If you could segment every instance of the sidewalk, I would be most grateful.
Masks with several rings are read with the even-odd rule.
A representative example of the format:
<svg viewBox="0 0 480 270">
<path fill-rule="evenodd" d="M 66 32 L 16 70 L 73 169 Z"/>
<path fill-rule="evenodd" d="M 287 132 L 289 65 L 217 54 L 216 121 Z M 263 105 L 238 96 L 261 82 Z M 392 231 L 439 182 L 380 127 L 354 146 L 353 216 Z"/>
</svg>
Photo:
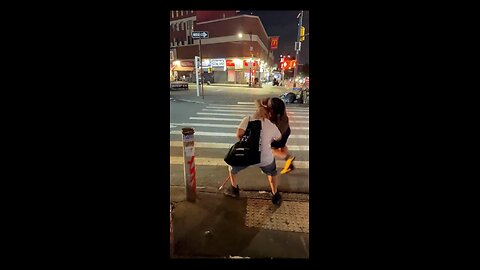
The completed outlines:
<svg viewBox="0 0 480 270">
<path fill-rule="evenodd" d="M 218 83 L 212 83 L 209 85 L 205 83 L 204 82 L 204 87 L 207 86 L 215 86 L 232 87 L 248 87 L 248 84 L 238 84 Z M 194 83 L 189 82 L 189 87 L 191 86 L 195 87 L 197 85 Z"/>
<path fill-rule="evenodd" d="M 175 245 L 173 258 L 296 258 L 309 258 L 309 208 L 308 195 L 300 194 L 283 193 L 283 204 L 279 207 L 272 204 L 268 193 L 251 192 L 240 190 L 240 198 L 236 199 L 224 196 L 222 192 L 214 189 L 197 190 L 197 199 L 195 203 L 185 201 L 185 187 L 170 187 L 171 200 L 174 205 L 173 218 L 174 241 Z"/>
</svg>

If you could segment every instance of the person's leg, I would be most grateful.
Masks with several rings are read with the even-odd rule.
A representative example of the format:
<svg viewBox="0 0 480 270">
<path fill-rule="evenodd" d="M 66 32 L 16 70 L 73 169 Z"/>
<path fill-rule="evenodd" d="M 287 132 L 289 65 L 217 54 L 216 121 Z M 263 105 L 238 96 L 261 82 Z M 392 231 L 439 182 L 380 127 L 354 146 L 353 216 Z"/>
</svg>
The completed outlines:
<svg viewBox="0 0 480 270">
<path fill-rule="evenodd" d="M 233 169 L 230 165 L 229 167 L 229 171 L 228 169 L 229 175 L 229 176 L 231 184 L 233 187 L 237 187 L 238 186 L 235 178 L 233 173 L 232 172 Z M 237 170 L 235 173 L 235 175 L 237 171 L 238 172 Z"/>
<path fill-rule="evenodd" d="M 239 197 L 239 187 L 237 183 L 234 175 L 238 173 L 240 171 L 246 168 L 247 167 L 241 167 L 237 166 L 231 167 L 233 166 L 229 166 L 229 176 L 231 185 L 225 190 L 224 194 L 228 196 L 235 197 L 233 198 Z"/>
<path fill-rule="evenodd" d="M 284 148 L 272 148 L 272 152 L 275 158 L 281 159 L 283 160 L 287 159 L 288 155 L 288 149 L 285 148 L 287 147 L 282 147 Z"/>
<path fill-rule="evenodd" d="M 279 191 L 278 193 L 278 180 L 276 166 L 275 159 L 271 164 L 264 167 L 261 167 L 262 171 L 266 174 L 271 188 L 272 196 L 272 203 L 279 205 L 281 204 L 281 196 Z"/>
<path fill-rule="evenodd" d="M 269 181 L 269 182 L 272 192 L 272 194 L 276 194 L 277 192 L 277 176 L 273 176 L 269 175 L 267 176 Z"/>
<path fill-rule="evenodd" d="M 286 145 L 286 143 L 291 132 L 290 128 L 288 128 L 284 135 L 282 136 L 282 140 L 283 138 L 285 139 L 285 143 L 283 148 L 282 150 L 284 154 L 284 158 L 286 161 L 284 167 L 280 173 L 283 174 L 288 173 L 295 169 L 294 165 L 293 167 L 293 162 L 295 158 L 295 156 L 291 155 L 290 154 Z"/>
</svg>

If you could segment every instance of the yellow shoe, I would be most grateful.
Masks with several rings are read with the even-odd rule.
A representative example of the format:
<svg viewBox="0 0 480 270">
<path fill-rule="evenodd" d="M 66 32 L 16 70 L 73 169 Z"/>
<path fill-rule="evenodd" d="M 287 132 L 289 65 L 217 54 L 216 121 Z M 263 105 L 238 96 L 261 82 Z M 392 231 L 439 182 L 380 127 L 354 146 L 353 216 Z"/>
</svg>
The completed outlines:
<svg viewBox="0 0 480 270">
<path fill-rule="evenodd" d="M 295 158 L 295 156 L 290 156 L 286 161 L 285 165 L 284 166 L 284 170 L 290 167 L 290 166 L 294 160 Z"/>
<path fill-rule="evenodd" d="M 285 174 L 290 172 L 294 170 L 295 168 L 292 163 L 289 168 L 285 169 L 284 169 L 279 173 L 284 174 Z"/>
<path fill-rule="evenodd" d="M 292 157 L 288 158 L 286 162 L 284 167 L 280 173 L 283 174 L 288 173 L 295 169 L 294 165 L 293 167 L 293 162 L 295 158 L 295 156 L 290 156 Z"/>
</svg>

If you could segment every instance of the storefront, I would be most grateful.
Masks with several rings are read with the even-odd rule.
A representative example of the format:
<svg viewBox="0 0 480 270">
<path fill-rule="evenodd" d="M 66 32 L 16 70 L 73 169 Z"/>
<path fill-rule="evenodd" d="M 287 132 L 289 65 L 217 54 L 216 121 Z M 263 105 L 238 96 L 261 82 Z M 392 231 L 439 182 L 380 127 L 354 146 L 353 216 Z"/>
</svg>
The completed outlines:
<svg viewBox="0 0 480 270">
<path fill-rule="evenodd" d="M 250 69 L 252 72 L 252 81 L 258 78 L 264 81 L 268 78 L 269 73 L 264 64 L 263 61 L 257 60 L 252 61 L 251 58 L 218 58 L 208 59 L 204 58 L 202 61 L 203 76 L 205 80 L 214 83 L 248 84 L 250 77 Z M 196 78 L 195 73 L 195 65 L 194 60 L 178 60 L 173 62 L 172 75 L 175 80 L 195 82 Z"/>
<path fill-rule="evenodd" d="M 192 82 L 195 80 L 195 69 L 194 60 L 178 60 L 173 62 L 173 77 L 177 80 Z"/>
</svg>

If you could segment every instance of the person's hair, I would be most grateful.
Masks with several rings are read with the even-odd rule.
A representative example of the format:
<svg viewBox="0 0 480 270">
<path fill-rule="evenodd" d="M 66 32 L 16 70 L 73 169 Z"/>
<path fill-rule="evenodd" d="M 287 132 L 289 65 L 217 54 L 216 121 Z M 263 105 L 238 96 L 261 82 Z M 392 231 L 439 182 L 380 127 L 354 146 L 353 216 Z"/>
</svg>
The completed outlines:
<svg viewBox="0 0 480 270">
<path fill-rule="evenodd" d="M 272 98 L 270 98 L 268 102 L 268 106 L 271 110 L 271 115 L 270 119 L 273 123 L 277 124 L 284 115 L 285 113 L 285 104 L 280 98 L 274 97 Z"/>
<path fill-rule="evenodd" d="M 268 107 L 268 99 L 257 99 L 255 102 L 256 107 L 256 111 L 254 115 L 255 118 L 259 118 L 263 120 L 263 119 L 267 118 L 267 120 L 270 116 L 270 111 Z"/>
</svg>

